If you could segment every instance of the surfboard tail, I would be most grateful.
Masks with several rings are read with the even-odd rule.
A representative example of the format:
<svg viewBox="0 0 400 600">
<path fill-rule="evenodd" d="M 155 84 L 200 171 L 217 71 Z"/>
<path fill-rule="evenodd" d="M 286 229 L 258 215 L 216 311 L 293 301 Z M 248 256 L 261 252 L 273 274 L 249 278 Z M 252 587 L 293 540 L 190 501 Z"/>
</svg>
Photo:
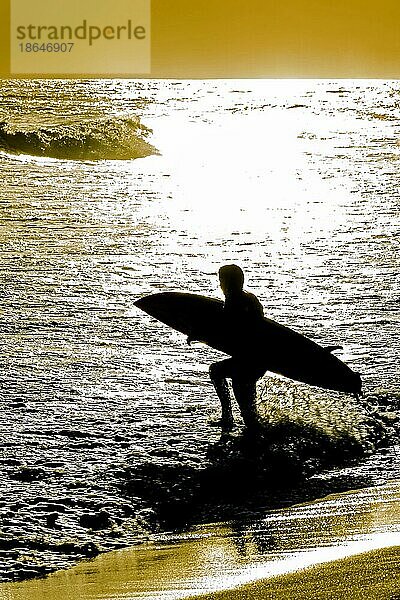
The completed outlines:
<svg viewBox="0 0 400 600">
<path fill-rule="evenodd" d="M 354 373 L 354 391 L 353 393 L 357 396 L 363 395 L 362 394 L 362 382 L 361 378 L 360 373 L 356 372 L 352 372 Z"/>
<path fill-rule="evenodd" d="M 361 377 L 359 373 L 354 371 L 347 367 L 347 372 L 343 374 L 343 378 L 338 381 L 337 388 L 334 384 L 330 389 L 335 389 L 338 391 L 342 391 L 346 393 L 354 395 L 356 397 L 362 396 L 362 382 Z"/>
</svg>

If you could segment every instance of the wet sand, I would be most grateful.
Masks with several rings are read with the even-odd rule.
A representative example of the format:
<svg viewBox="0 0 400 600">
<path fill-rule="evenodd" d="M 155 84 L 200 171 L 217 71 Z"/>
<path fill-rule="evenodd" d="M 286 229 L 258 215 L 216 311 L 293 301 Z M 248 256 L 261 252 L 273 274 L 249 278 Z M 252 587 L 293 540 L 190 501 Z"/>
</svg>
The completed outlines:
<svg viewBox="0 0 400 600">
<path fill-rule="evenodd" d="M 354 600 L 397 600 L 400 596 L 400 547 L 396 546 L 377 550 L 305 569 L 277 577 L 262 580 L 232 589 L 193 596 L 182 595 L 178 597 L 178 592 L 171 590 L 170 596 L 159 596 L 167 598 L 202 598 L 212 600 L 245 600 L 254 598 L 261 600 L 297 600 L 350 598 Z M 23 589 L 23 584 L 15 584 L 3 590 L 0 596 L 3 600 L 50 600 L 57 597 L 73 599 L 82 598 L 103 599 L 156 598 L 148 592 L 124 592 L 122 583 L 120 592 L 108 594 L 106 578 L 92 588 L 92 595 L 86 595 L 84 591 L 76 586 L 73 573 L 70 573 L 71 588 L 64 588 L 51 577 L 46 590 L 40 585 L 34 586 L 30 585 L 28 590 Z"/>
<path fill-rule="evenodd" d="M 400 481 L 396 480 L 385 485 L 334 495 L 312 502 L 270 512 L 259 522 L 215 524 L 196 528 L 185 534 L 162 534 L 147 544 L 105 554 L 44 578 L 0 586 L 0 597 L 4 600 L 90 600 L 145 598 L 149 600 L 173 600 L 202 596 L 213 598 L 369 598 L 395 598 L 399 591 L 400 499 Z"/>
<path fill-rule="evenodd" d="M 326 564 L 313 567 L 306 570 L 253 584 L 238 589 L 217 593 L 208 594 L 201 597 L 215 600 L 245 600 L 249 599 L 268 600 L 309 600 L 313 598 L 320 600 L 347 598 L 354 600 L 395 600 L 400 598 L 400 546 L 390 548 L 386 548 Z"/>
</svg>

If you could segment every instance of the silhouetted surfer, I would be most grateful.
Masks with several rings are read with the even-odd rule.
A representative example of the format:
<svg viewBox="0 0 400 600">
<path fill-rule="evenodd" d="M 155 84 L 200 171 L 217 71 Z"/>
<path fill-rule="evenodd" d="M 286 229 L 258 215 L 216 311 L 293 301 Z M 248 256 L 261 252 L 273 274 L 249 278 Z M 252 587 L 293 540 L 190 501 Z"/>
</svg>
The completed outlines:
<svg viewBox="0 0 400 600">
<path fill-rule="evenodd" d="M 266 369 L 256 363 L 255 358 L 251 356 L 251 348 L 246 342 L 246 338 L 254 332 L 263 318 L 263 308 L 256 296 L 243 290 L 244 276 L 242 269 L 235 265 L 225 265 L 219 269 L 220 286 L 225 296 L 224 311 L 226 318 L 227 334 L 237 346 L 237 351 L 233 352 L 232 357 L 212 364 L 209 370 L 210 377 L 222 405 L 222 415 L 220 423 L 223 429 L 228 430 L 233 427 L 233 419 L 230 394 L 227 379 L 231 379 L 234 394 L 246 426 L 252 429 L 258 425 L 255 403 L 256 393 L 256 382 L 264 373 Z M 192 341 L 188 337 L 188 342 Z"/>
</svg>

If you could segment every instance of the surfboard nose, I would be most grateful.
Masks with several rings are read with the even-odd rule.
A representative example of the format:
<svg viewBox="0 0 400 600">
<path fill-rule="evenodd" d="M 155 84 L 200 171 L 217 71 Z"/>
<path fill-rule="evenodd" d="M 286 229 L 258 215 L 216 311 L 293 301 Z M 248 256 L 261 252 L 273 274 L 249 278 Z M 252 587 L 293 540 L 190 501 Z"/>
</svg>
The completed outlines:
<svg viewBox="0 0 400 600">
<path fill-rule="evenodd" d="M 163 293 L 157 293 L 141 297 L 132 304 L 148 314 L 157 318 L 160 312 L 164 307 L 167 302 L 167 298 L 166 300 Z"/>
<path fill-rule="evenodd" d="M 141 309 L 143 309 L 143 307 L 145 304 L 145 298 L 140 298 L 132 303 L 134 304 L 134 305 Z"/>
</svg>

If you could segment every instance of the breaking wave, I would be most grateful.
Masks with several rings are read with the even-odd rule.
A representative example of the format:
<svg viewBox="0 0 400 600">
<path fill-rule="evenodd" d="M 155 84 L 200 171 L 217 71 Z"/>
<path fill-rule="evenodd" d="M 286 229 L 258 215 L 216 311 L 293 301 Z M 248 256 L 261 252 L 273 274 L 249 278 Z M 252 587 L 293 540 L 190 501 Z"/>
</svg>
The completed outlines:
<svg viewBox="0 0 400 600">
<path fill-rule="evenodd" d="M 78 160 L 123 160 L 141 158 L 159 153 L 160 152 L 145 139 L 152 130 L 141 124 L 138 116 L 129 118 L 116 118 L 102 119 L 95 121 L 31 128 L 17 128 L 5 122 L 0 122 L 0 149 L 13 154 L 23 154 L 61 159 Z"/>
</svg>

